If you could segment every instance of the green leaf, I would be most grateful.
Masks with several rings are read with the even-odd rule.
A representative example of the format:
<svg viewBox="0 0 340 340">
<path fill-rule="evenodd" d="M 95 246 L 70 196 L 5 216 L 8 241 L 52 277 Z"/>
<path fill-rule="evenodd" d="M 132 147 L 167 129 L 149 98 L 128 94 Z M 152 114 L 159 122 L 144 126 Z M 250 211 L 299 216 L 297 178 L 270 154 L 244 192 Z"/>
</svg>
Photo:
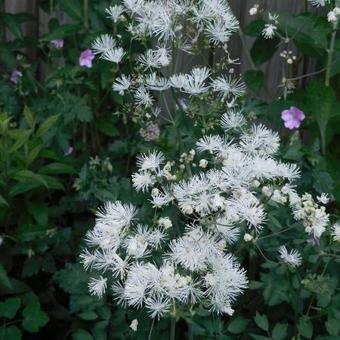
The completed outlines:
<svg viewBox="0 0 340 340">
<path fill-rule="evenodd" d="M 259 93 L 264 84 L 265 79 L 264 78 L 264 74 L 262 71 L 258 70 L 248 70 L 244 75 L 244 80 L 249 89 L 256 93 Z"/>
<path fill-rule="evenodd" d="M 2 195 L 0 193 L 0 208 L 2 206 L 6 206 L 4 205 L 8 206 L 8 203 Z"/>
<path fill-rule="evenodd" d="M 59 115 L 53 115 L 46 119 L 41 125 L 37 131 L 36 134 L 37 137 L 41 137 L 46 134 L 46 133 L 51 127 L 55 125 L 55 124 L 58 120 L 59 119 Z"/>
<path fill-rule="evenodd" d="M 0 327 L 0 339 L 3 340 L 20 340 L 22 339 L 22 335 L 21 331 L 17 326 L 13 325 L 12 325 L 8 327 Z"/>
<path fill-rule="evenodd" d="M 26 162 L 27 166 L 31 164 L 38 156 L 40 152 L 41 151 L 43 146 L 42 145 L 38 145 L 31 150 L 30 151 L 26 159 Z"/>
<path fill-rule="evenodd" d="M 35 182 L 30 182 L 32 183 L 18 183 L 13 186 L 10 191 L 10 196 L 14 197 L 18 195 L 37 188 L 41 186 L 40 184 Z"/>
<path fill-rule="evenodd" d="M 26 277 L 30 277 L 34 275 L 38 274 L 41 267 L 41 263 L 40 259 L 34 258 L 35 257 L 26 259 L 25 263 L 24 264 L 21 276 L 24 278 Z"/>
<path fill-rule="evenodd" d="M 83 17 L 83 15 L 82 2 L 79 0 L 71 0 L 73 1 L 65 0 L 59 0 L 59 4 L 60 6 L 66 13 L 69 17 L 75 20 L 81 21 Z"/>
<path fill-rule="evenodd" d="M 297 327 L 300 335 L 301 335 L 309 339 L 311 339 L 313 334 L 313 326 L 310 320 L 307 316 L 303 316 L 299 319 Z"/>
<path fill-rule="evenodd" d="M 83 312 L 78 314 L 78 316 L 80 319 L 87 320 L 94 320 L 98 318 L 98 316 L 95 312 L 91 311 L 87 311 L 89 312 Z"/>
<path fill-rule="evenodd" d="M 25 105 L 23 115 L 24 113 L 24 115 L 26 122 L 31 129 L 34 129 L 35 125 L 35 120 L 33 115 L 28 106 Z"/>
<path fill-rule="evenodd" d="M 111 137 L 115 137 L 120 134 L 117 128 L 110 120 L 106 119 L 96 119 L 95 121 L 95 125 L 98 130 L 102 133 L 106 135 Z"/>
<path fill-rule="evenodd" d="M 29 211 L 32 215 L 38 224 L 43 226 L 47 224 L 48 222 L 48 207 L 46 203 L 37 201 L 33 201 L 28 204 L 29 210 Z"/>
<path fill-rule="evenodd" d="M 253 60 L 256 65 L 260 65 L 265 62 L 269 60 L 274 55 L 278 48 L 280 41 L 278 38 L 266 39 L 265 38 L 261 36 L 255 41 L 250 51 L 251 56 Z"/>
<path fill-rule="evenodd" d="M 256 311 L 256 316 L 254 318 L 255 323 L 263 330 L 268 331 L 269 329 L 269 325 L 268 320 L 266 315 L 262 315 L 257 312 Z"/>
<path fill-rule="evenodd" d="M 262 35 L 262 32 L 265 27 L 266 23 L 264 20 L 253 20 L 246 26 L 244 30 L 245 34 L 246 34 L 253 37 L 258 37 Z"/>
<path fill-rule="evenodd" d="M 340 322 L 334 318 L 328 317 L 328 319 L 325 324 L 327 331 L 330 335 L 339 335 L 340 331 Z"/>
<path fill-rule="evenodd" d="M 49 319 L 46 313 L 41 309 L 40 305 L 36 300 L 25 307 L 22 314 L 23 314 L 24 319 L 22 323 L 23 328 L 29 332 L 34 333 L 38 332 L 40 328 L 46 325 Z"/>
<path fill-rule="evenodd" d="M 5 25 L 13 34 L 16 38 L 22 39 L 23 36 L 22 35 L 21 24 L 16 15 L 15 14 L 7 13 L 2 13 L 1 17 Z"/>
<path fill-rule="evenodd" d="M 277 323 L 273 329 L 272 334 L 272 338 L 275 340 L 279 340 L 286 339 L 287 335 L 288 326 L 289 325 L 285 324 Z"/>
<path fill-rule="evenodd" d="M 74 340 L 92 340 L 94 339 L 91 335 L 90 333 L 83 329 L 78 329 L 77 331 L 73 333 L 72 338 Z"/>
<path fill-rule="evenodd" d="M 68 37 L 78 33 L 81 29 L 83 25 L 75 24 L 67 24 L 55 28 L 50 32 L 42 36 L 41 39 L 44 41 L 50 41 L 54 39 L 60 39 Z"/>
<path fill-rule="evenodd" d="M 8 288 L 11 288 L 11 283 L 6 271 L 3 265 L 0 264 L 0 284 Z"/>
<path fill-rule="evenodd" d="M 39 173 L 47 175 L 58 174 L 74 174 L 78 172 L 71 166 L 67 164 L 59 163 L 51 163 L 47 165 L 42 167 L 39 171 Z"/>
<path fill-rule="evenodd" d="M 2 317 L 10 319 L 14 318 L 17 312 L 20 307 L 21 303 L 21 301 L 19 297 L 14 297 L 6 299 L 4 302 L 0 302 L 0 317 Z"/>
<path fill-rule="evenodd" d="M 19 149 L 27 143 L 32 133 L 32 130 L 11 130 L 9 133 L 10 137 L 14 140 L 15 140 L 15 143 L 10 147 L 9 152 L 9 153 L 13 153 Z"/>
<path fill-rule="evenodd" d="M 227 330 L 231 333 L 236 334 L 244 333 L 245 330 L 249 321 L 240 316 L 241 317 L 237 317 L 234 319 L 229 322 Z"/>
<path fill-rule="evenodd" d="M 306 92 L 306 104 L 305 113 L 312 116 L 317 123 L 319 128 L 321 139 L 321 143 L 323 152 L 325 152 L 326 144 L 326 130 L 328 125 L 331 118 L 335 116 L 340 115 L 340 110 L 339 105 L 336 101 L 336 96 L 334 90 L 330 87 L 325 86 L 321 81 L 315 81 L 310 83 L 307 87 Z"/>
</svg>

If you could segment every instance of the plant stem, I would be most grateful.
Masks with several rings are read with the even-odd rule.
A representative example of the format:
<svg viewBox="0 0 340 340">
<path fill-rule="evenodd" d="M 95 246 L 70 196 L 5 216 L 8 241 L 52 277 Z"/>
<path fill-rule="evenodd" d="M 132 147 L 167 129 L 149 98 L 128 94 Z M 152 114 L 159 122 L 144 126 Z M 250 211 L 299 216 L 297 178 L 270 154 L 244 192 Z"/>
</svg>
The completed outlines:
<svg viewBox="0 0 340 340">
<path fill-rule="evenodd" d="M 148 340 L 151 340 L 153 330 L 155 321 L 155 319 L 153 319 L 152 322 L 148 337 Z"/>
<path fill-rule="evenodd" d="M 328 51 L 328 55 L 325 80 L 325 85 L 328 86 L 330 85 L 331 72 L 331 68 L 333 61 L 333 57 L 334 53 L 335 45 L 337 30 L 337 22 L 336 22 L 333 27 L 334 29 L 332 33 L 329 47 Z"/>
<path fill-rule="evenodd" d="M 87 30 L 89 27 L 89 0 L 84 0 L 83 3 L 84 20 L 84 28 Z"/>
<path fill-rule="evenodd" d="M 174 318 L 171 319 L 170 334 L 170 340 L 175 340 L 176 332 L 176 319 Z"/>
<path fill-rule="evenodd" d="M 54 0 L 50 0 L 49 2 L 49 6 L 50 14 L 52 14 L 54 10 Z"/>
<path fill-rule="evenodd" d="M 188 336 L 189 340 L 194 340 L 193 325 L 191 322 L 188 326 Z"/>
</svg>

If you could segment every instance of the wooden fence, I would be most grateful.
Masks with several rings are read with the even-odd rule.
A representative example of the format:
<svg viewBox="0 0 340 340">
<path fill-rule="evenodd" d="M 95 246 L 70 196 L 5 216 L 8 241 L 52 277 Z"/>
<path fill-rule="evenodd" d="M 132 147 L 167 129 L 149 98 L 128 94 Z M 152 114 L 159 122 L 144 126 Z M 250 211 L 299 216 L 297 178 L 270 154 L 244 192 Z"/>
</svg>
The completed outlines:
<svg viewBox="0 0 340 340">
<path fill-rule="evenodd" d="M 264 4 L 267 8 L 273 12 L 283 12 L 298 13 L 303 9 L 307 2 L 304 0 L 248 0 L 229 0 L 235 14 L 239 19 L 242 28 L 253 18 L 249 16 L 249 9 L 256 3 Z M 33 22 L 25 24 L 24 29 L 25 33 L 31 35 L 44 34 L 47 30 L 47 24 L 49 19 L 48 15 L 38 8 L 38 4 L 39 0 L 4 0 L 2 10 L 12 13 L 25 12 L 30 12 L 37 19 Z M 263 66 L 267 79 L 267 81 L 270 87 L 277 86 L 280 82 L 281 75 L 278 71 L 282 62 L 278 52 L 274 58 Z M 241 60 L 241 65 L 237 71 L 241 72 L 249 68 L 249 63 L 246 57 L 246 54 L 239 39 L 233 39 L 230 44 L 230 49 L 232 53 L 232 56 L 238 56 Z M 58 13 L 58 19 L 62 22 L 68 19 L 63 17 L 63 13 Z M 312 64 L 308 66 L 307 72 L 314 71 L 314 65 Z M 246 37 L 246 41 L 249 46 L 252 42 L 252 38 Z M 7 39 L 10 39 L 10 33 L 7 33 Z"/>
</svg>

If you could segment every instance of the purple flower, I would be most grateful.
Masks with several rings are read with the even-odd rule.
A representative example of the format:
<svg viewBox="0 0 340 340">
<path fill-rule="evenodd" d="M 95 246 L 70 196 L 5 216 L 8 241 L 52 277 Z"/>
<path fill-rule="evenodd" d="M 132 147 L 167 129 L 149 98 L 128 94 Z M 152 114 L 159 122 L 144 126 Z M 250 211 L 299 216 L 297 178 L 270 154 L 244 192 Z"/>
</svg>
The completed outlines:
<svg viewBox="0 0 340 340">
<path fill-rule="evenodd" d="M 58 49 L 59 49 L 63 48 L 64 44 L 64 40 L 62 39 L 53 39 L 55 40 L 51 40 L 50 42 L 52 46 Z"/>
<path fill-rule="evenodd" d="M 11 75 L 10 80 L 12 82 L 15 84 L 17 84 L 19 80 L 23 75 L 20 71 L 16 70 L 14 70 Z"/>
<path fill-rule="evenodd" d="M 301 122 L 305 119 L 305 115 L 302 111 L 297 108 L 293 106 L 289 108 L 291 109 L 285 110 L 281 113 L 281 117 L 284 122 L 284 126 L 290 130 L 299 128 L 301 124 Z"/>
<path fill-rule="evenodd" d="M 90 49 L 86 49 L 80 54 L 79 61 L 79 65 L 87 68 L 91 68 L 92 66 L 92 61 L 95 57 L 93 53 Z"/>
</svg>

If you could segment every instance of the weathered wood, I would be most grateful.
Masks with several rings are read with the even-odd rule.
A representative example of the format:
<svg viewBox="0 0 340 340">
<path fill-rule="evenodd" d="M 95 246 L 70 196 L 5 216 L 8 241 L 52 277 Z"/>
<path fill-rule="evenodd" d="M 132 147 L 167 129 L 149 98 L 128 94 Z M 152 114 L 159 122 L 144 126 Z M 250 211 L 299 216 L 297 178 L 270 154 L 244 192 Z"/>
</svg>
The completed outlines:
<svg viewBox="0 0 340 340">
<path fill-rule="evenodd" d="M 235 14 L 239 19 L 242 28 L 255 18 L 249 15 L 249 9 L 256 3 L 260 3 L 273 13 L 278 12 L 284 12 L 297 13 L 303 10 L 306 2 L 302 0 L 289 1 L 285 0 L 229 0 L 231 6 Z M 11 13 L 28 12 L 33 14 L 36 19 L 36 21 L 24 25 L 23 29 L 26 35 L 31 35 L 35 36 L 43 34 L 48 31 L 48 21 L 53 17 L 38 9 L 38 0 L 5 0 L 4 10 Z M 263 65 L 262 69 L 265 73 L 267 78 L 267 82 L 270 88 L 276 88 L 281 81 L 282 75 L 280 71 L 282 67 L 282 58 L 279 56 L 281 49 L 276 54 L 274 58 L 269 62 Z M 243 72 L 251 67 L 245 51 L 238 37 L 233 37 L 230 44 L 231 57 L 240 57 L 241 65 L 235 67 L 236 72 Z M 68 21 L 63 13 L 54 13 L 53 16 L 58 18 L 62 24 Z M 254 39 L 250 37 L 245 37 L 246 44 L 250 47 Z M 309 72 L 314 70 L 314 63 L 309 63 L 306 70 Z M 9 40 L 13 37 L 7 31 L 5 39 Z M 184 59 L 178 64 L 183 65 L 188 61 Z M 199 59 L 195 59 L 194 63 L 199 63 Z M 32 58 L 35 55 L 31 53 Z M 202 58 L 200 63 L 203 63 Z"/>
</svg>

